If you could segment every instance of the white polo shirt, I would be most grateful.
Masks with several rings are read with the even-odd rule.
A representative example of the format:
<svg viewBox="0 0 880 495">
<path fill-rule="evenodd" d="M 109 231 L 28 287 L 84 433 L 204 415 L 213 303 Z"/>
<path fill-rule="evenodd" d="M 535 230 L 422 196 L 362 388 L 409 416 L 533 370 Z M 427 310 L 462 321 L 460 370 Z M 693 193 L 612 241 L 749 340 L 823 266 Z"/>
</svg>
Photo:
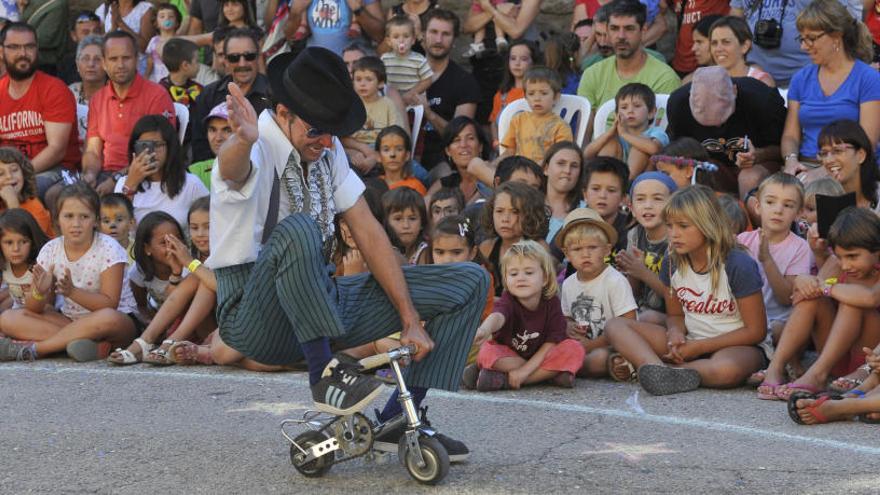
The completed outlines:
<svg viewBox="0 0 880 495">
<path fill-rule="evenodd" d="M 275 173 L 281 178 L 291 152 L 296 152 L 289 140 L 278 126 L 269 110 L 264 110 L 258 117 L 259 138 L 252 148 L 250 156 L 253 169 L 245 184 L 237 189 L 220 177 L 220 167 L 215 163 L 212 170 L 212 180 L 210 218 L 210 236 L 211 254 L 206 263 L 212 269 L 227 267 L 257 261 Z M 353 206 L 365 189 L 363 182 L 351 169 L 340 141 L 334 136 L 332 149 L 326 149 L 320 158 L 309 165 L 309 174 L 330 172 L 331 177 L 332 197 L 336 213 L 344 212 Z M 282 182 L 278 218 L 279 222 L 291 213 Z M 320 202 L 320 197 L 311 191 L 311 203 Z"/>
</svg>

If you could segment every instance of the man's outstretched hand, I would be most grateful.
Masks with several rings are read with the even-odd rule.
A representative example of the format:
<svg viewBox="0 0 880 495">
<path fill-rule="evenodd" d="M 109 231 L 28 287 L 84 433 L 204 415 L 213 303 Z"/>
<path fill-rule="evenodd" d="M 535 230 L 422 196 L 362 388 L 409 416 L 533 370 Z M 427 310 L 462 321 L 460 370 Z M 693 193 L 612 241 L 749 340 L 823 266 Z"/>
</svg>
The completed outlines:
<svg viewBox="0 0 880 495">
<path fill-rule="evenodd" d="M 226 99 L 229 118 L 228 121 L 232 130 L 241 141 L 248 144 L 252 144 L 257 141 L 259 135 L 257 124 L 257 115 L 253 105 L 249 102 L 236 83 L 229 83 L 228 88 L 229 93 Z"/>
</svg>

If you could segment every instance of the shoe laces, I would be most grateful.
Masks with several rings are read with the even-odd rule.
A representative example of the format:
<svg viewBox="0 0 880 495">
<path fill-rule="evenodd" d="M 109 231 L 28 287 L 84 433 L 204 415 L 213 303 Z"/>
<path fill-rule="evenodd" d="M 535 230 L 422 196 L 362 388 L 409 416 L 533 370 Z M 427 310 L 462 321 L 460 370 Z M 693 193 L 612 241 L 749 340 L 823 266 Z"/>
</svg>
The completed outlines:
<svg viewBox="0 0 880 495">
<path fill-rule="evenodd" d="M 428 406 L 426 405 L 427 406 L 422 406 L 419 410 L 420 422 L 426 427 L 431 427 L 431 423 L 430 422 L 427 418 L 427 414 Z"/>
</svg>

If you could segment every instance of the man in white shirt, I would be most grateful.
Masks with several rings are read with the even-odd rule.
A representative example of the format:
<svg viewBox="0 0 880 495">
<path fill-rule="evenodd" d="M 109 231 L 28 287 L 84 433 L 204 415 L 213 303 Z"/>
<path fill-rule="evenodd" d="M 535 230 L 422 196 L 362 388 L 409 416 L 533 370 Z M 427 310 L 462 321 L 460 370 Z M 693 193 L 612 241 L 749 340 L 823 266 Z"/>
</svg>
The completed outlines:
<svg viewBox="0 0 880 495">
<path fill-rule="evenodd" d="M 401 330 L 401 343 L 417 345 L 416 363 L 409 369 L 408 382 L 417 403 L 431 386 L 456 390 L 488 288 L 488 275 L 476 264 L 419 266 L 401 270 L 387 236 L 362 197 L 365 185 L 351 169 L 338 138 L 361 128 L 367 114 L 355 92 L 343 60 L 329 50 L 311 46 L 295 58 L 290 53 L 277 56 L 267 68 L 274 104 L 258 116 L 237 85 L 229 84 L 228 111 L 233 134 L 223 145 L 212 173 L 211 242 L 215 248 L 207 262 L 217 275 L 218 319 L 222 341 L 244 355 L 264 364 L 289 364 L 305 357 L 316 407 L 331 414 L 349 414 L 363 409 L 379 392 L 379 382 L 331 359 L 330 338 L 345 348 L 367 343 Z M 372 273 L 332 280 L 328 261 L 334 245 L 334 215 L 343 215 Z M 399 415 L 401 410 L 395 393 L 378 419 L 385 422 Z M 445 436 L 441 441 L 460 460 L 467 456 L 467 448 Z"/>
</svg>

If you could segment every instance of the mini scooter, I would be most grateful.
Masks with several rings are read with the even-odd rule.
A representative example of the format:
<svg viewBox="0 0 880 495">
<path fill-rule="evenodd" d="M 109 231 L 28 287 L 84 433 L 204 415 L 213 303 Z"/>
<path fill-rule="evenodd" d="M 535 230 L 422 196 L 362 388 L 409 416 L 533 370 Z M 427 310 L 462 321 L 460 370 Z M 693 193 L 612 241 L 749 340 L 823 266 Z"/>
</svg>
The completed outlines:
<svg viewBox="0 0 880 495">
<path fill-rule="evenodd" d="M 364 371 L 390 364 L 404 414 L 383 424 L 376 424 L 360 412 L 344 416 L 337 416 L 318 409 L 306 411 L 301 419 L 286 419 L 281 424 L 282 435 L 290 442 L 290 458 L 294 468 L 306 477 L 320 477 L 327 473 L 333 465 L 364 456 L 374 460 L 383 453 L 374 448 L 373 441 L 383 431 L 397 427 L 402 420 L 406 422 L 405 433 L 400 439 L 397 450 L 400 461 L 415 480 L 423 484 L 432 485 L 439 483 L 447 475 L 450 463 L 447 451 L 435 436 L 437 432 L 421 422 L 411 395 L 406 386 L 401 369 L 409 364 L 416 351 L 413 346 L 403 346 L 381 354 L 363 359 L 358 362 Z M 292 438 L 287 430 L 294 427 L 306 427 L 305 431 Z"/>
</svg>

